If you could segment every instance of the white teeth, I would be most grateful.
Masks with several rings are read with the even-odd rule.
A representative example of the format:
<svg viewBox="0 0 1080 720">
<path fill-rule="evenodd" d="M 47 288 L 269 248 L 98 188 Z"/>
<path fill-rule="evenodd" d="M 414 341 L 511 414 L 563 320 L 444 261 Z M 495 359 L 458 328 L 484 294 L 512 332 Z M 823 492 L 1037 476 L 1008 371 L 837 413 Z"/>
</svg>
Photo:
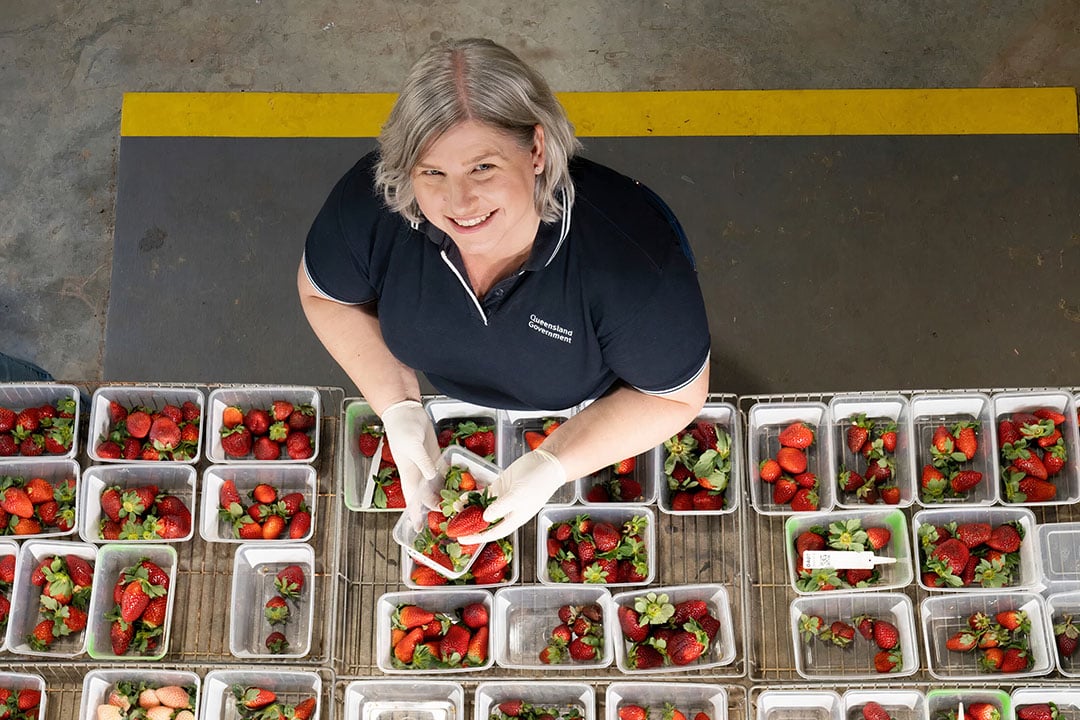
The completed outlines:
<svg viewBox="0 0 1080 720">
<path fill-rule="evenodd" d="M 481 217 L 469 220 L 465 220 L 455 219 L 455 223 L 464 227 L 472 227 L 477 225 L 481 223 L 491 216 L 491 212 Z"/>
</svg>

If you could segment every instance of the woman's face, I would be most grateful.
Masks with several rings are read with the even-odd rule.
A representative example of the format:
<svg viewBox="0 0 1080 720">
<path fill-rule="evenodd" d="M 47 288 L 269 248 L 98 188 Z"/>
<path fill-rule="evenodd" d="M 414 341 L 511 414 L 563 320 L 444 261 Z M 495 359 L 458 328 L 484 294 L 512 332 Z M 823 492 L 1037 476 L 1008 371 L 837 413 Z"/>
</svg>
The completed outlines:
<svg viewBox="0 0 1080 720">
<path fill-rule="evenodd" d="M 412 171 L 413 188 L 418 205 L 427 219 L 450 236 L 465 255 L 518 253 L 532 242 L 539 219 L 534 202 L 534 190 L 538 167 L 543 169 L 544 151 L 543 128 L 537 125 L 532 147 L 524 148 L 508 133 L 471 120 L 456 125 L 433 142 Z"/>
</svg>

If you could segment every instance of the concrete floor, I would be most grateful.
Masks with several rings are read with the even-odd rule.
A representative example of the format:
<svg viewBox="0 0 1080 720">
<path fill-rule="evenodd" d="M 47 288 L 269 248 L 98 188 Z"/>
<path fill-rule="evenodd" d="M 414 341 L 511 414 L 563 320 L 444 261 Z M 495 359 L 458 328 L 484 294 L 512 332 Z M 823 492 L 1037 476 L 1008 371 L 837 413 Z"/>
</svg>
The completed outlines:
<svg viewBox="0 0 1080 720">
<path fill-rule="evenodd" d="M 197 5 L 189 0 L 119 0 L 99 3 L 4 0 L 0 2 L 0 127 L 4 137 L 0 161 L 0 350 L 38 362 L 60 379 L 102 380 L 106 317 L 109 310 L 121 97 L 125 91 L 263 91 L 392 92 L 410 63 L 426 45 L 445 36 L 484 35 L 508 45 L 542 70 L 556 90 L 646 90 L 788 88 L 1030 86 L 1080 86 L 1080 5 L 1074 0 L 973 0 L 898 2 L 751 0 L 736 2 L 691 0 L 606 2 L 566 0 L 527 4 L 398 0 L 359 4 L 330 0 L 249 0 Z M 197 319 L 160 318 L 162 323 L 176 323 L 180 334 Z M 1074 211 L 1072 246 L 1080 236 Z M 160 349 L 136 348 L 133 352 L 151 354 Z"/>
</svg>

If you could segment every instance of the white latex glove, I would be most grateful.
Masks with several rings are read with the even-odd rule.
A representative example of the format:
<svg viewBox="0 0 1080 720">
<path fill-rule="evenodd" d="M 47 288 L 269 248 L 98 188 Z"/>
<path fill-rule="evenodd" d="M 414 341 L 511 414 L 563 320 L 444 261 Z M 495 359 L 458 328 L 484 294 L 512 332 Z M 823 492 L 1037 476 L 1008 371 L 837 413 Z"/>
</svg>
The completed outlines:
<svg viewBox="0 0 1080 720">
<path fill-rule="evenodd" d="M 490 522 L 501 521 L 486 531 L 475 535 L 459 538 L 461 544 L 476 544 L 489 542 L 507 536 L 534 517 L 566 481 L 566 473 L 558 459 L 552 454 L 541 449 L 526 453 L 504 470 L 490 486 L 490 491 L 497 499 L 484 511 L 484 519 Z"/>
<path fill-rule="evenodd" d="M 435 460 L 440 453 L 432 421 L 419 402 L 412 400 L 406 400 L 394 404 L 384 410 L 381 416 L 386 441 L 390 443 L 390 448 L 401 479 L 402 489 L 406 504 L 406 511 L 415 524 L 424 512 L 424 507 L 438 507 L 439 498 L 432 490 L 433 485 L 424 481 L 437 475 Z"/>
</svg>

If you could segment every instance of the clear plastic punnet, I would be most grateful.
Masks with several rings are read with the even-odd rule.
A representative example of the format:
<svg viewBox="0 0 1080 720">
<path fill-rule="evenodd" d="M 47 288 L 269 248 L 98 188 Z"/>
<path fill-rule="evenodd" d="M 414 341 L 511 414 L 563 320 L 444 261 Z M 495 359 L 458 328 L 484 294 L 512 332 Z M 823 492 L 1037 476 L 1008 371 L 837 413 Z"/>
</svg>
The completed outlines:
<svg viewBox="0 0 1080 720">
<path fill-rule="evenodd" d="M 806 454 L 806 472 L 813 473 L 817 478 L 818 511 L 829 511 L 835 503 L 835 482 L 830 482 L 833 451 L 833 434 L 829 431 L 831 423 L 828 406 L 819 402 L 795 403 L 783 402 L 756 403 L 749 409 L 747 436 L 747 475 L 752 505 L 760 513 L 766 515 L 787 515 L 796 512 L 789 505 L 773 503 L 773 486 L 761 479 L 759 465 L 768 458 L 775 458 L 780 447 L 779 434 L 793 422 L 801 422 L 813 431 L 814 441 L 802 451 Z"/>
</svg>

